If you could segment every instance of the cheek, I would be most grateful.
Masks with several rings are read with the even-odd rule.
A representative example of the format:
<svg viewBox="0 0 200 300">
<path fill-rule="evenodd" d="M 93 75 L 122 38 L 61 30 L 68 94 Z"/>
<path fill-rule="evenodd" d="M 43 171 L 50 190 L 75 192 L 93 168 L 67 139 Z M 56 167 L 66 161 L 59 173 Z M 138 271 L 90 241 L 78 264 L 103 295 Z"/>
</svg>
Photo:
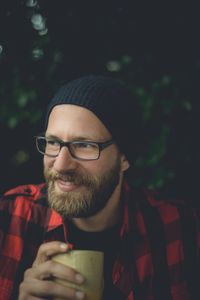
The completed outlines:
<svg viewBox="0 0 200 300">
<path fill-rule="evenodd" d="M 116 154 L 118 153 L 113 153 L 110 155 L 104 156 L 104 158 L 102 154 L 102 156 L 99 160 L 95 161 L 89 165 L 88 166 L 88 170 L 91 174 L 100 175 L 105 175 L 111 171 L 109 170 L 111 170 L 118 165 L 120 170 L 120 159 L 119 155 Z"/>
<path fill-rule="evenodd" d="M 43 163 L 45 170 L 47 168 L 51 168 L 52 167 L 54 163 L 54 159 L 50 158 L 46 156 L 45 155 L 43 159 Z"/>
</svg>

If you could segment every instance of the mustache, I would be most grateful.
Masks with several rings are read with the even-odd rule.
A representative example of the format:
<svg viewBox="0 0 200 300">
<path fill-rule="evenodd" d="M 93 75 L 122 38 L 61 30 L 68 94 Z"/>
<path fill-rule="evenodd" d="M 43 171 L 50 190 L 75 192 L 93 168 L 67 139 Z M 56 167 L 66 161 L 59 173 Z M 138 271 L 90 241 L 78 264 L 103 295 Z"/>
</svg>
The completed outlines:
<svg viewBox="0 0 200 300">
<path fill-rule="evenodd" d="M 45 177 L 48 183 L 50 182 L 54 182 L 57 180 L 61 180 L 71 182 L 77 185 L 85 185 L 89 187 L 92 186 L 95 179 L 94 177 L 89 177 L 91 176 L 78 174 L 75 172 L 66 172 L 65 174 L 61 174 L 57 172 L 53 171 L 51 171 L 47 170 L 46 172 L 45 170 Z"/>
</svg>

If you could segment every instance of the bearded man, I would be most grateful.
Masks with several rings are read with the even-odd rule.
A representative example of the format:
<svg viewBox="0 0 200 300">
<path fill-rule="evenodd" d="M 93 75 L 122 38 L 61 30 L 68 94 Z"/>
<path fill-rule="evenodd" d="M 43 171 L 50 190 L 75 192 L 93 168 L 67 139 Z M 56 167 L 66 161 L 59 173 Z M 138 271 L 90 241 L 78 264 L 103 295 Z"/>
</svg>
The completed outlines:
<svg viewBox="0 0 200 300">
<path fill-rule="evenodd" d="M 156 193 L 144 190 L 139 192 L 133 189 L 126 174 L 134 167 L 134 161 L 142 137 L 139 128 L 140 117 L 136 99 L 123 82 L 107 77 L 90 75 L 72 81 L 61 86 L 48 105 L 46 116 L 44 133 L 36 137 L 37 150 L 44 156 L 44 174 L 46 184 L 21 186 L 7 192 L 2 197 L 0 203 L 0 300 L 20 299 L 18 300 L 61 299 L 86 299 L 86 295 L 79 289 L 64 286 L 54 281 L 55 278 L 73 282 L 80 286 L 84 283 L 85 277 L 77 271 L 52 260 L 53 255 L 70 252 L 72 244 L 74 249 L 86 249 L 103 251 L 105 256 L 104 269 L 104 300 L 189 300 L 198 299 L 199 285 L 199 274 L 200 226 L 197 212 L 184 204 L 158 199 Z"/>
</svg>

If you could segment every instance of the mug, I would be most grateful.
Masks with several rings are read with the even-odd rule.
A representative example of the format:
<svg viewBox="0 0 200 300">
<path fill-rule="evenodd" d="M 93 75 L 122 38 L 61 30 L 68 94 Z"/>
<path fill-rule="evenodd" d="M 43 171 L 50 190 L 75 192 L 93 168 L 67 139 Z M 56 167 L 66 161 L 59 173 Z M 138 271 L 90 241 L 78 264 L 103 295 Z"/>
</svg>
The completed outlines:
<svg viewBox="0 0 200 300">
<path fill-rule="evenodd" d="M 104 253 L 99 251 L 87 250 L 71 250 L 68 252 L 63 254 L 59 254 L 52 257 L 52 260 L 61 263 L 74 269 L 84 276 L 85 280 L 83 284 L 79 285 L 69 282 L 65 280 L 58 279 L 54 279 L 57 283 L 83 291 L 86 295 L 86 300 L 102 300 L 103 294 L 104 280 L 103 276 L 104 264 Z M 53 300 L 59 300 L 58 298 Z"/>
</svg>

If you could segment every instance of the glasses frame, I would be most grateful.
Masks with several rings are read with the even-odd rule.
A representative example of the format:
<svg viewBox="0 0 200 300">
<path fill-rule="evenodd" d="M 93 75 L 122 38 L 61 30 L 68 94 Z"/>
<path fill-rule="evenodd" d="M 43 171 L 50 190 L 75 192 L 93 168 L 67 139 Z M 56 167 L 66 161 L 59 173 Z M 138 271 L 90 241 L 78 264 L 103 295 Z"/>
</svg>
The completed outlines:
<svg viewBox="0 0 200 300">
<path fill-rule="evenodd" d="M 100 156 L 102 150 L 115 143 L 113 139 L 103 142 L 99 142 L 86 140 L 77 140 L 65 142 L 61 140 L 55 139 L 55 141 L 59 144 L 60 148 L 58 152 L 58 154 L 54 155 L 47 154 L 39 149 L 38 144 L 38 140 L 41 139 L 47 141 L 45 140 L 49 139 L 44 136 L 35 136 L 36 142 L 36 147 L 39 153 L 46 156 L 55 158 L 56 157 L 58 156 L 62 148 L 63 147 L 67 147 L 72 158 L 83 161 L 87 161 L 98 160 Z M 71 145 L 77 143 L 84 143 L 82 144 L 88 143 L 97 145 L 99 150 L 98 157 L 93 159 L 88 159 L 80 158 L 75 155 L 74 154 L 70 146 Z M 53 141 L 53 138 L 52 139 Z"/>
</svg>

